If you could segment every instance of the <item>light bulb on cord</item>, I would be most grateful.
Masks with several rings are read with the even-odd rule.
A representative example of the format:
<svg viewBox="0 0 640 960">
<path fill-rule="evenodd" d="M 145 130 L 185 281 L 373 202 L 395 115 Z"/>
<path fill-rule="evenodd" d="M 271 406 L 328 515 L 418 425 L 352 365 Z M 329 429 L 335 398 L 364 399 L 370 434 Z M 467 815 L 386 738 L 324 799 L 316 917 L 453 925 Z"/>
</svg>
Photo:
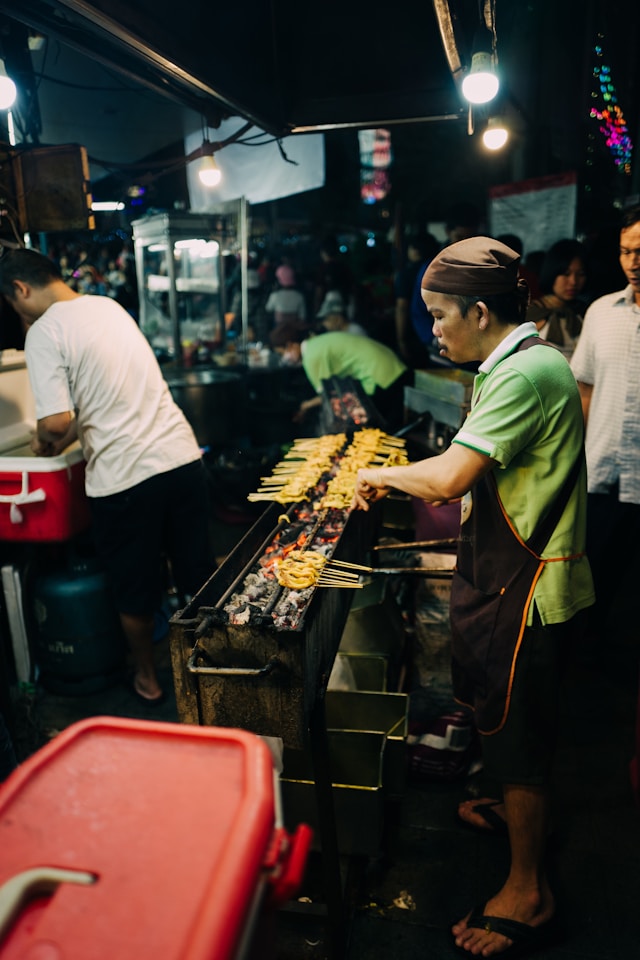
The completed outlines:
<svg viewBox="0 0 640 960">
<path fill-rule="evenodd" d="M 467 101 L 473 104 L 482 104 L 487 103 L 494 99 L 499 89 L 499 81 L 494 69 L 492 54 L 481 51 L 473 54 L 470 71 L 462 82 L 462 92 Z"/>
<path fill-rule="evenodd" d="M 208 187 L 215 187 L 220 183 L 222 174 L 213 156 L 211 155 L 205 155 L 200 160 L 198 172 L 198 176 L 202 184 Z"/>
<path fill-rule="evenodd" d="M 482 138 L 483 143 L 486 148 L 493 151 L 501 149 L 507 143 L 509 136 L 509 132 L 503 122 L 498 118 L 489 118 L 486 129 L 483 133 Z"/>
</svg>

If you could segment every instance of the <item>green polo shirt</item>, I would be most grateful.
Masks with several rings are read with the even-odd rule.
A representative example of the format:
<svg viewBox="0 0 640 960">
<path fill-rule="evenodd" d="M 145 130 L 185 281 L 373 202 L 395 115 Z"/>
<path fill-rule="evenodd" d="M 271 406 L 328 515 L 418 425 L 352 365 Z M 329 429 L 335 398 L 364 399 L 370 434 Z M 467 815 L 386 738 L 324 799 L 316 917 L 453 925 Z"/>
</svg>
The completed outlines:
<svg viewBox="0 0 640 960">
<path fill-rule="evenodd" d="M 481 366 L 475 380 L 470 413 L 453 441 L 476 450 L 498 461 L 495 474 L 498 491 L 505 510 L 522 539 L 527 540 L 552 505 L 582 448 L 582 409 L 576 381 L 564 356 L 552 347 L 538 346 L 515 353 L 516 344 L 536 331 L 534 324 L 523 324 L 510 334 Z M 584 556 L 574 560 L 547 563 L 535 587 L 534 600 L 543 624 L 564 622 L 595 601 L 589 562 Z M 544 559 L 568 557 L 584 552 L 586 537 L 586 469 L 584 467 L 563 514 L 542 555 Z M 472 505 L 470 493 L 463 502 L 462 521 L 468 515 Z M 529 612 L 529 624 L 533 615 L 533 604 Z"/>
<path fill-rule="evenodd" d="M 321 334 L 302 342 L 302 362 L 305 372 L 315 391 L 320 394 L 322 387 L 322 380 L 334 377 L 351 377 L 361 382 L 367 395 L 372 396 L 378 388 L 386 389 L 406 370 L 406 366 L 390 348 L 370 338 L 341 331 Z"/>
</svg>

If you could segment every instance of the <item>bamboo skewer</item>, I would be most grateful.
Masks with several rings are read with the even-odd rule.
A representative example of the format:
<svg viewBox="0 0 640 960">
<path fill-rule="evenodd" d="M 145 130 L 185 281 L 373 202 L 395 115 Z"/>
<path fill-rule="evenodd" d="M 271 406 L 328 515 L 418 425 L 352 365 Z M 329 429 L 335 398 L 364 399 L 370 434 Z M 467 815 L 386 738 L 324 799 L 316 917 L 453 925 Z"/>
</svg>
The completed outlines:
<svg viewBox="0 0 640 960">
<path fill-rule="evenodd" d="M 330 559 L 325 566 L 325 568 L 328 566 L 332 567 L 337 566 L 367 572 L 371 572 L 373 568 L 368 566 L 340 560 Z"/>
<path fill-rule="evenodd" d="M 396 550 L 401 551 L 407 549 L 455 545 L 458 543 L 460 538 L 456 537 L 445 538 L 408 542 L 400 542 L 389 544 L 376 545 L 372 547 L 372 551 L 391 550 Z"/>
<path fill-rule="evenodd" d="M 420 574 L 424 576 L 432 576 L 436 578 L 447 578 L 453 576 L 453 568 L 405 567 L 390 568 L 386 567 L 374 567 L 356 564 L 344 561 L 330 559 L 325 565 L 323 569 L 335 574 L 339 572 L 335 567 L 343 567 L 347 569 L 343 572 L 352 571 L 354 576 L 356 570 L 362 573 L 388 575 L 415 574 Z"/>
<path fill-rule="evenodd" d="M 362 589 L 365 585 L 359 581 L 343 582 L 337 582 L 325 580 L 321 578 L 317 581 L 316 586 L 318 587 L 333 588 Z"/>
</svg>

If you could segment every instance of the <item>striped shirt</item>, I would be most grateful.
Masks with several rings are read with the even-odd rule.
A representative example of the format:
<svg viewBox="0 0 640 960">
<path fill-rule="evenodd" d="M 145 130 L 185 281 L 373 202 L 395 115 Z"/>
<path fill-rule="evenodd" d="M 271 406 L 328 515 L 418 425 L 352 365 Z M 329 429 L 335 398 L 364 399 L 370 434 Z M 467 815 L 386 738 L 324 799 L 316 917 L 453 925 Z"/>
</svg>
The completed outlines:
<svg viewBox="0 0 640 960">
<path fill-rule="evenodd" d="M 582 331 L 570 365 L 576 380 L 593 386 L 589 410 L 585 445 L 588 471 L 588 489 L 590 493 L 608 493 L 612 484 L 619 483 L 619 498 L 621 502 L 640 504 L 640 307 L 635 303 L 632 287 L 628 286 L 625 290 L 606 295 L 595 301 L 586 311 Z"/>
</svg>

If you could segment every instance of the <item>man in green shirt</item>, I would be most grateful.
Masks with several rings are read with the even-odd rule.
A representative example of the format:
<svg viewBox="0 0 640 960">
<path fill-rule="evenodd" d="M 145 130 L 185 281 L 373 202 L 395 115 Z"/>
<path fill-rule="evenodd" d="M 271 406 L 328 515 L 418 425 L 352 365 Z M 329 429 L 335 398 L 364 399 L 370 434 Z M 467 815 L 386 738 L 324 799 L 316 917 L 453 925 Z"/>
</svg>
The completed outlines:
<svg viewBox="0 0 640 960">
<path fill-rule="evenodd" d="M 455 696 L 473 708 L 482 743 L 485 770 L 502 784 L 505 818 L 511 847 L 511 870 L 502 889 L 452 927 L 456 945 L 477 956 L 496 956 L 515 946 L 538 945 L 552 933 L 556 905 L 543 868 L 548 822 L 548 784 L 556 739 L 560 676 L 572 617 L 594 603 L 593 585 L 585 550 L 586 484 L 581 403 L 575 380 L 562 353 L 539 339 L 534 324 L 523 322 L 528 296 L 526 284 L 518 280 L 518 255 L 499 241 L 476 236 L 444 248 L 427 269 L 422 282 L 423 299 L 432 317 L 440 354 L 457 363 L 480 361 L 469 416 L 444 453 L 409 466 L 359 470 L 353 506 L 365 510 L 393 488 L 435 504 L 462 498 L 460 541 L 451 594 L 452 665 Z"/>
<path fill-rule="evenodd" d="M 361 383 L 364 391 L 372 400 L 374 405 L 387 421 L 390 431 L 400 427 L 403 404 L 403 388 L 407 379 L 407 367 L 390 348 L 373 339 L 341 331 L 320 334 L 311 338 L 308 328 L 294 323 L 284 323 L 274 329 L 270 337 L 272 346 L 291 363 L 301 363 L 317 396 L 302 403 L 298 415 L 299 420 L 321 404 L 322 381 L 333 377 L 354 379 Z"/>
</svg>

